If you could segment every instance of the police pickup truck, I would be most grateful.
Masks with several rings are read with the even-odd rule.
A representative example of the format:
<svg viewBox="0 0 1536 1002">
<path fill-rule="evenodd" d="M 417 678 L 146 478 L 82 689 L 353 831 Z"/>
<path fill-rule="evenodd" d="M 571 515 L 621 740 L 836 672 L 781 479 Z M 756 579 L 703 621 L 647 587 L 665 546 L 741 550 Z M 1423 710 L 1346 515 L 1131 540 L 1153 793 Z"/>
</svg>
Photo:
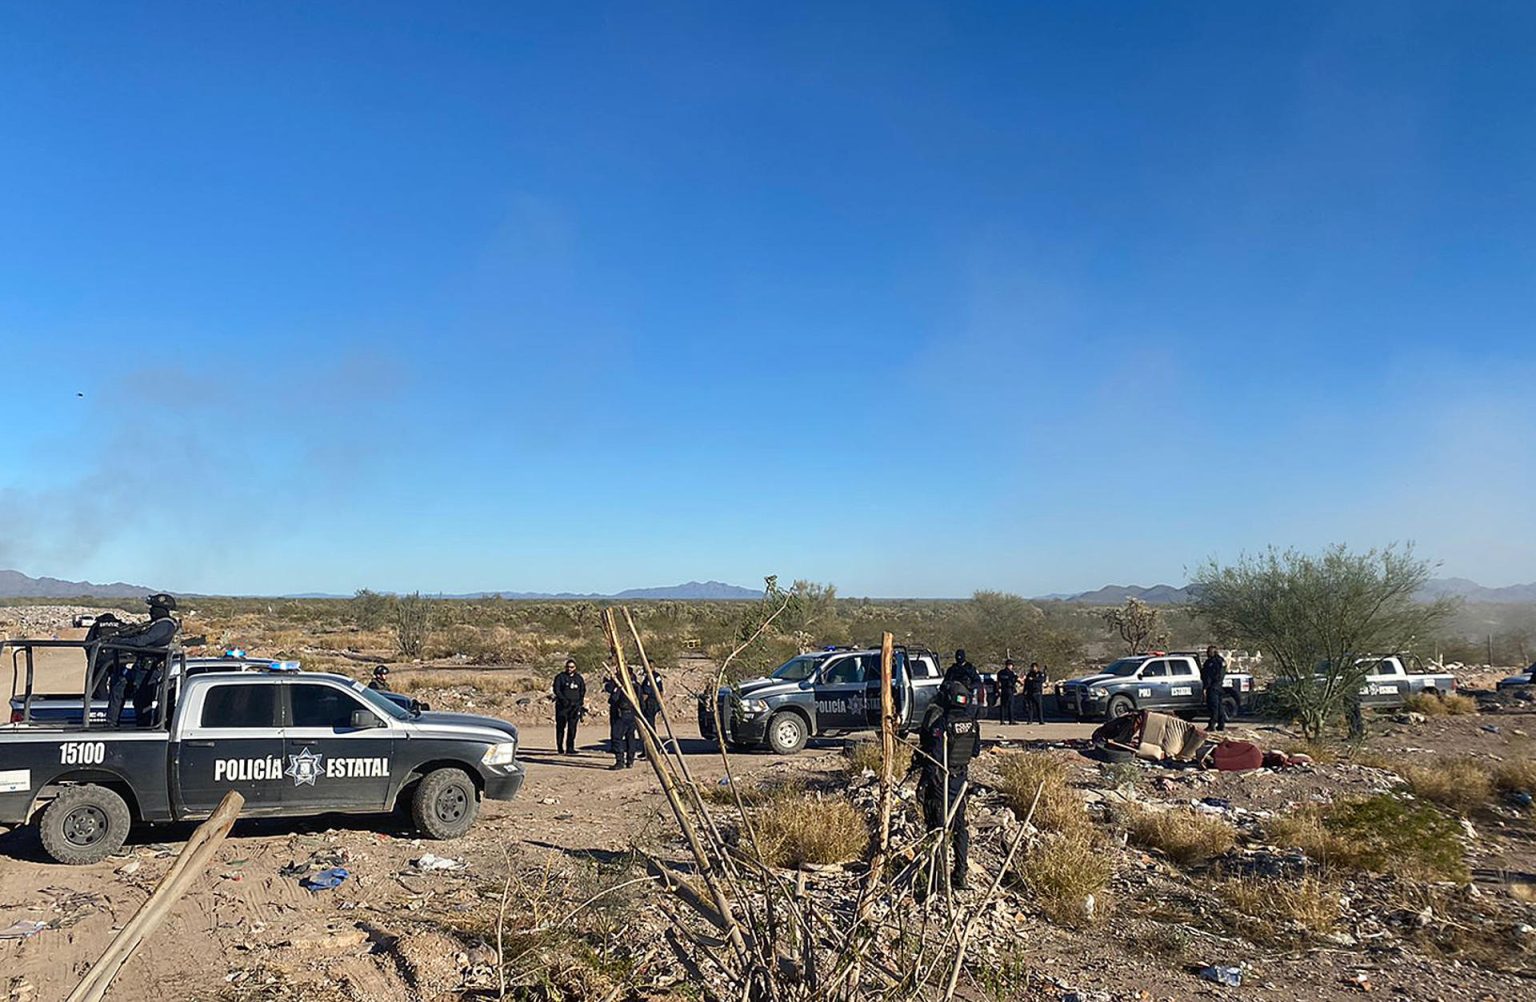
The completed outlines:
<svg viewBox="0 0 1536 1002">
<path fill-rule="evenodd" d="M 765 746 L 780 754 L 791 754 L 803 748 L 810 737 L 879 730 L 881 710 L 880 649 L 835 648 L 796 656 L 765 677 L 718 689 L 713 703 L 707 695 L 699 698 L 698 717 L 701 734 L 709 740 L 716 740 L 716 709 L 729 746 L 740 751 Z M 936 655 L 924 649 L 900 646 L 894 651 L 892 697 L 900 727 L 905 730 L 915 726 L 937 695 L 943 674 Z"/>
<path fill-rule="evenodd" d="M 1355 668 L 1364 673 L 1359 676 L 1360 706 L 1390 709 L 1403 706 L 1408 696 L 1420 693 L 1444 697 L 1454 693 L 1457 684 L 1453 674 L 1425 672 L 1416 660 L 1399 655 L 1383 656 L 1374 655 L 1356 659 Z M 1417 671 L 1410 671 L 1407 666 L 1409 660 L 1414 660 Z"/>
<path fill-rule="evenodd" d="M 384 813 L 402 807 L 426 836 L 445 839 L 464 835 L 477 816 L 481 799 L 511 800 L 525 778 L 517 760 L 518 733 L 514 725 L 488 717 L 411 711 L 348 677 L 322 673 L 215 671 L 165 673 L 154 719 L 132 728 L 106 728 L 76 721 L 66 724 L 31 721 L 0 726 L 0 825 L 19 825 L 37 819 L 44 850 L 59 863 L 93 863 L 120 849 L 132 822 L 165 823 L 205 818 L 230 789 L 246 798 L 242 816 L 308 816 L 327 813 Z M 15 658 L 24 647 L 30 664 L 33 647 L 81 645 L 66 641 L 3 641 L 0 650 Z M 147 652 L 173 662 L 186 660 L 176 648 Z"/>
<path fill-rule="evenodd" d="M 1179 715 L 1191 715 L 1205 711 L 1207 704 L 1200 672 L 1201 655 L 1191 653 L 1160 653 L 1126 657 L 1114 661 L 1097 674 L 1066 680 L 1053 687 L 1058 709 L 1076 719 L 1113 719 L 1141 709 L 1151 709 Z M 1253 692 L 1252 675 L 1228 672 L 1225 677 L 1223 700 L 1226 716 L 1234 719 L 1248 704 Z"/>
</svg>

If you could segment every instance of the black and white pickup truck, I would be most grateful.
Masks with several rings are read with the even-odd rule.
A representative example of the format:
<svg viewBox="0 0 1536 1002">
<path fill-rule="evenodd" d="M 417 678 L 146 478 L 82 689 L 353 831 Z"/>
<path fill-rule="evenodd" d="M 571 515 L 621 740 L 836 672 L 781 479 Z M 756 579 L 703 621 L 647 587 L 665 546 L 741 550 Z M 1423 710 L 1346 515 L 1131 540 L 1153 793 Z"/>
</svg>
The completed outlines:
<svg viewBox="0 0 1536 1002">
<path fill-rule="evenodd" d="M 1191 652 L 1129 656 L 1116 660 L 1097 673 L 1064 681 L 1054 686 L 1058 711 L 1076 719 L 1112 719 L 1144 708 L 1182 715 L 1200 714 L 1206 710 L 1207 704 L 1200 674 L 1200 655 Z M 1227 717 L 1234 718 L 1247 707 L 1254 691 L 1253 678 L 1250 674 L 1228 672 L 1225 677 L 1223 701 Z"/>
<path fill-rule="evenodd" d="M 411 711 L 348 677 L 321 673 L 214 671 L 164 681 L 159 704 L 171 708 L 152 725 L 122 728 L 36 722 L 0 725 L 0 825 L 20 825 L 36 819 L 44 849 L 59 863 L 95 863 L 121 847 L 131 824 L 196 820 L 209 815 L 227 791 L 237 790 L 246 798 L 242 816 L 307 816 L 329 813 L 382 813 L 406 807 L 417 828 L 434 839 L 463 836 L 475 819 L 482 799 L 506 800 L 515 797 L 525 778 L 517 759 L 518 730 L 511 724 L 490 717 Z M 35 642 L 0 641 L 0 655 Z M 159 654 L 176 661 L 180 653 L 168 648 Z"/>
<path fill-rule="evenodd" d="M 742 750 L 765 746 L 780 754 L 791 754 L 803 748 L 810 737 L 879 730 L 881 713 L 880 650 L 838 648 L 804 654 L 790 659 L 765 678 L 755 679 L 718 689 L 713 704 L 706 694 L 698 699 L 698 719 L 702 736 L 716 740 L 716 707 L 724 727 L 726 741 L 731 747 Z M 937 695 L 943 676 L 936 654 L 916 647 L 897 647 L 892 664 L 893 696 L 898 721 L 904 730 L 915 726 Z"/>
<path fill-rule="evenodd" d="M 1381 656 L 1372 655 L 1355 659 L 1355 669 L 1360 672 L 1358 689 L 1361 706 L 1385 709 L 1401 707 L 1409 696 L 1420 693 L 1444 697 L 1455 692 L 1456 680 L 1453 674 L 1442 672 L 1437 673 L 1420 670 L 1410 671 L 1406 665 L 1410 659 L 1400 655 Z"/>
</svg>

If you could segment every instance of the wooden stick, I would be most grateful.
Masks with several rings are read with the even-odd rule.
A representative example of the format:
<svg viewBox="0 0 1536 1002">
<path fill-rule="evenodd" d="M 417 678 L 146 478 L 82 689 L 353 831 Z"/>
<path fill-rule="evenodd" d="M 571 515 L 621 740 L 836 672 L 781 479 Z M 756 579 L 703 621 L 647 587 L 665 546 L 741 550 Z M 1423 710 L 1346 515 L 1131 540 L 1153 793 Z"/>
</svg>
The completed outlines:
<svg viewBox="0 0 1536 1002">
<path fill-rule="evenodd" d="M 67 1002 L 100 1002 L 117 974 L 147 937 L 152 934 L 199 876 L 237 819 L 245 801 L 241 794 L 232 790 L 226 794 L 212 814 L 194 832 L 170 869 L 130 920 L 112 941 L 69 997 Z"/>
</svg>

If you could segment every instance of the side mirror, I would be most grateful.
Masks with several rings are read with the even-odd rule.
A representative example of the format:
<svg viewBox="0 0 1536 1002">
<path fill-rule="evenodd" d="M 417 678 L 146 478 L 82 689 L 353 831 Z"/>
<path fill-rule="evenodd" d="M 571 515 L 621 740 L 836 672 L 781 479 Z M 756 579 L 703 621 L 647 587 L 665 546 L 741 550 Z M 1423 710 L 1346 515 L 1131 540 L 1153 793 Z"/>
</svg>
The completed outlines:
<svg viewBox="0 0 1536 1002">
<path fill-rule="evenodd" d="M 800 680 L 799 687 L 803 690 L 811 689 L 815 683 L 814 679 L 810 678 Z"/>
<path fill-rule="evenodd" d="M 364 709 L 358 709 L 351 712 L 351 728 L 356 729 L 369 729 L 381 726 L 379 719 L 371 711 Z"/>
<path fill-rule="evenodd" d="M 430 704 L 416 699 L 412 699 L 408 707 L 412 713 L 418 713 L 425 712 L 430 710 Z"/>
</svg>

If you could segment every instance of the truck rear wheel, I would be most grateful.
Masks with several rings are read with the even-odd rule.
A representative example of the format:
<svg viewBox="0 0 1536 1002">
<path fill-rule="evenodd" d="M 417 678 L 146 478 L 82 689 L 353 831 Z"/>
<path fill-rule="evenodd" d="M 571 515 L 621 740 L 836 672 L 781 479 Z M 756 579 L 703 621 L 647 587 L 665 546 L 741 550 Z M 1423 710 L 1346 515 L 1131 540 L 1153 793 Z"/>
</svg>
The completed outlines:
<svg viewBox="0 0 1536 1002">
<path fill-rule="evenodd" d="M 803 719 L 796 713 L 789 711 L 782 711 L 770 720 L 767 730 L 768 742 L 774 752 L 781 755 L 793 754 L 804 748 L 808 738 L 808 729 Z"/>
<path fill-rule="evenodd" d="M 1237 697 L 1228 695 L 1222 698 L 1222 712 L 1225 719 L 1233 720 L 1237 718 L 1240 709 Z"/>
<path fill-rule="evenodd" d="M 479 799 L 474 783 L 465 771 L 455 768 L 439 768 L 428 774 L 417 786 L 412 799 L 412 818 L 417 828 L 433 839 L 446 840 L 463 836 L 473 824 L 479 809 Z"/>
<path fill-rule="evenodd" d="M 129 808 L 121 796 L 106 787 L 91 785 L 66 786 L 46 808 L 40 821 L 40 839 L 47 854 L 57 862 L 69 865 L 84 865 L 99 862 L 122 847 L 130 829 L 132 820 Z"/>
<path fill-rule="evenodd" d="M 1106 719 L 1111 720 L 1128 715 L 1135 711 L 1135 705 L 1130 697 L 1123 695 L 1117 695 L 1110 699 L 1106 713 Z"/>
</svg>

